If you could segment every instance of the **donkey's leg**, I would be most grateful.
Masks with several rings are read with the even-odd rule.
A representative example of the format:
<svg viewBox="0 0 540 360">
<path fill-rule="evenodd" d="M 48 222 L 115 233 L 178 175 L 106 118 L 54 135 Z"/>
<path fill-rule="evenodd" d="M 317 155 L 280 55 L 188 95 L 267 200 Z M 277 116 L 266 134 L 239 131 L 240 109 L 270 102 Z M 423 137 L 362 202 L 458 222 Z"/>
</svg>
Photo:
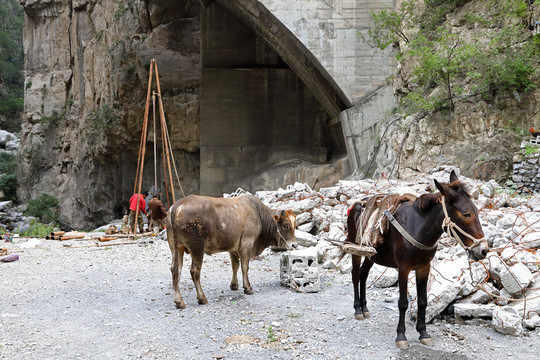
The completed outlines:
<svg viewBox="0 0 540 360">
<path fill-rule="evenodd" d="M 419 339 L 421 343 L 428 346 L 432 346 L 434 345 L 432 337 L 427 333 L 426 328 L 425 318 L 427 303 L 427 285 L 429 277 L 430 271 L 430 262 L 424 268 L 416 270 L 416 280 L 418 303 L 418 311 L 416 328 L 420 335 Z"/>
<path fill-rule="evenodd" d="M 183 245 L 176 246 L 172 245 L 171 250 L 173 253 L 173 258 L 171 266 L 172 280 L 173 284 L 174 296 L 174 301 L 176 305 L 176 308 L 183 309 L 187 308 L 181 296 L 179 285 L 183 264 L 183 260 L 185 248 Z"/>
<path fill-rule="evenodd" d="M 231 251 L 230 255 L 233 275 L 230 287 L 231 290 L 238 290 L 239 285 L 237 276 L 237 272 L 240 264 L 238 256 L 234 254 Z"/>
<path fill-rule="evenodd" d="M 397 328 L 397 332 L 396 345 L 399 349 L 408 349 L 408 343 L 405 334 L 405 313 L 408 307 L 407 288 L 408 277 L 410 272 L 409 268 L 400 267 L 398 270 L 399 298 L 398 303 L 399 315 L 399 319 Z"/>
<path fill-rule="evenodd" d="M 360 298 L 359 292 L 360 269 L 362 258 L 361 256 L 352 255 L 352 272 L 351 270 L 354 295 L 354 300 L 355 318 L 358 320 L 363 320 Z"/>
<path fill-rule="evenodd" d="M 196 289 L 198 303 L 202 305 L 207 304 L 207 299 L 202 289 L 200 282 L 200 274 L 204 257 L 204 253 L 202 249 L 199 249 L 202 251 L 193 252 L 191 253 L 192 261 L 190 272 Z"/>
<path fill-rule="evenodd" d="M 373 261 L 369 258 L 365 257 L 362 265 L 360 271 L 360 307 L 362 313 L 357 315 L 356 317 L 362 319 L 366 319 L 370 317 L 369 311 L 367 307 L 366 290 L 366 283 L 369 273 L 369 272 L 373 265 Z"/>
<path fill-rule="evenodd" d="M 244 293 L 248 295 L 252 295 L 254 292 L 250 284 L 248 276 L 249 264 L 249 260 L 250 256 L 247 250 L 245 250 L 240 254 L 241 260 L 241 268 L 242 272 L 243 282 Z"/>
</svg>

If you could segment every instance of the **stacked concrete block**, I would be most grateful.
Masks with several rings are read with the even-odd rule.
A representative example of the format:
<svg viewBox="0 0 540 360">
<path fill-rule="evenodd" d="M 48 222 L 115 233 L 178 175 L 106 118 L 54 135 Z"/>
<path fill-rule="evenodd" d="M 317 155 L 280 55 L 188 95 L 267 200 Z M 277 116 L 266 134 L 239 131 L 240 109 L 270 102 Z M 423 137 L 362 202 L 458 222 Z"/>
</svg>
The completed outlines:
<svg viewBox="0 0 540 360">
<path fill-rule="evenodd" d="M 520 293 L 529 286 L 530 283 L 534 276 L 524 263 L 517 263 L 512 266 L 507 268 L 507 271 L 504 271 L 499 274 L 501 282 L 504 288 L 512 295 Z"/>
<path fill-rule="evenodd" d="M 280 261 L 280 280 L 282 285 L 290 287 L 299 292 L 316 292 L 320 291 L 320 276 L 318 267 L 317 254 L 316 248 L 312 247 L 306 249 L 290 251 L 282 254 Z"/>
</svg>

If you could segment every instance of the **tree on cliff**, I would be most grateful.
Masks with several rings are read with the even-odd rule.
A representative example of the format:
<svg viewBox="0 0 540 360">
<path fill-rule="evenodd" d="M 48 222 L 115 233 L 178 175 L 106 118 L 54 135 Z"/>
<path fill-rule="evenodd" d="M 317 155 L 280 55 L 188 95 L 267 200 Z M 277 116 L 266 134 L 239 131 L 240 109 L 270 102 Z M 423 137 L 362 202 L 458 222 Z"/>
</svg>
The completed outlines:
<svg viewBox="0 0 540 360">
<path fill-rule="evenodd" d="M 24 79 L 23 74 L 24 59 L 22 38 L 23 36 L 23 9 L 17 0 L 0 0 L 0 128 L 8 131 L 15 132 L 19 131 L 20 127 L 20 119 L 23 108 Z"/>
<path fill-rule="evenodd" d="M 409 113 L 424 111 L 430 112 L 446 109 L 453 111 L 455 102 L 461 99 L 476 96 L 488 101 L 494 101 L 501 96 L 512 96 L 519 97 L 519 93 L 537 88 L 535 76 L 538 72 L 540 53 L 540 34 L 533 34 L 530 30 L 531 13 L 540 8 L 540 1 L 504 0 L 477 1 L 472 0 L 404 0 L 399 8 L 372 12 L 373 26 L 359 37 L 382 50 L 391 45 L 398 47 L 397 58 L 401 64 L 403 85 L 400 90 L 402 109 Z M 464 35 L 462 29 L 473 29 Z"/>
</svg>

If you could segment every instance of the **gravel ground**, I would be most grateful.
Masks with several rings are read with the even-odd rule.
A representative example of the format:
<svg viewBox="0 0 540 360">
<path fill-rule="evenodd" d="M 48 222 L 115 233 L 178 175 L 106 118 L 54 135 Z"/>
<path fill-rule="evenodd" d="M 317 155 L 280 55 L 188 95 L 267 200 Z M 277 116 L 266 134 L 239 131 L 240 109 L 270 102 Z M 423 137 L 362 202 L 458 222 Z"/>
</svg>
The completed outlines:
<svg viewBox="0 0 540 360">
<path fill-rule="evenodd" d="M 20 255 L 20 261 L 0 264 L 0 359 L 301 359 L 507 359 L 514 356 L 520 359 L 537 359 L 540 331 L 530 332 L 520 337 L 505 336 L 497 333 L 487 325 L 466 325 L 441 322 L 428 325 L 428 330 L 435 339 L 435 347 L 429 348 L 421 345 L 413 323 L 407 320 L 407 332 L 410 346 L 409 350 L 398 350 L 394 344 L 397 321 L 397 288 L 384 289 L 370 288 L 367 294 L 372 317 L 364 321 L 355 320 L 353 314 L 353 296 L 350 274 L 321 271 L 321 292 L 302 294 L 281 286 L 279 282 L 279 254 L 264 252 L 260 258 L 251 262 L 250 279 L 256 294 L 250 296 L 229 290 L 231 273 L 228 253 L 206 256 L 202 272 L 202 285 L 209 302 L 204 307 L 197 304 L 195 292 L 189 273 L 190 258 L 186 255 L 181 282 L 181 290 L 188 309 L 178 310 L 174 306 L 170 272 L 170 253 L 167 243 L 161 239 L 149 244 L 93 247 L 79 247 L 93 244 L 87 241 L 71 241 L 71 248 L 58 241 L 44 241 L 38 248 L 20 249 L 18 243 L 1 245 Z"/>
</svg>

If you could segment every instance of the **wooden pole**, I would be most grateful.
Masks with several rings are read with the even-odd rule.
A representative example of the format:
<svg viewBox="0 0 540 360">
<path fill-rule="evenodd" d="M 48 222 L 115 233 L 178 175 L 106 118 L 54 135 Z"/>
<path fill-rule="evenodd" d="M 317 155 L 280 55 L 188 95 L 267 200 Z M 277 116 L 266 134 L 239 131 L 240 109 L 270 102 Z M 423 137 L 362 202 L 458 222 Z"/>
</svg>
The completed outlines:
<svg viewBox="0 0 540 360">
<path fill-rule="evenodd" d="M 149 75 L 148 85 L 147 96 L 146 100 L 144 117 L 147 118 L 148 116 L 149 106 L 150 100 L 151 88 L 152 76 L 153 68 L 154 67 L 150 66 Z M 136 176 L 134 186 L 133 194 L 137 193 L 136 192 L 138 181 L 138 177 L 140 168 L 141 160 L 141 152 L 143 145 L 143 138 L 144 130 L 141 134 L 141 137 L 139 149 L 137 167 Z M 143 123 L 143 129 L 144 127 L 144 121 Z"/>
<path fill-rule="evenodd" d="M 143 127 L 141 139 L 142 151 L 139 152 L 139 156 L 140 172 L 138 171 L 136 178 L 136 180 L 138 175 L 138 188 L 135 194 L 137 194 L 137 202 L 134 227 L 132 233 L 136 234 L 138 222 L 138 215 L 140 210 L 139 205 L 139 199 L 141 191 L 142 183 L 142 177 L 144 169 L 144 158 L 146 147 L 146 141 L 148 121 L 148 115 L 150 102 L 151 88 L 152 75 L 153 67 L 155 63 L 154 59 L 151 60 L 149 75 L 149 81 L 147 93 L 147 97 L 144 116 L 143 123 Z M 138 167 L 139 170 L 139 164 Z"/>
<path fill-rule="evenodd" d="M 170 140 L 169 133 L 165 122 L 165 128 L 167 140 L 167 144 L 169 145 L 170 149 L 171 157 L 173 161 L 173 167 L 175 172 L 176 178 L 178 183 L 183 197 L 185 197 L 185 194 L 179 178 L 178 173 L 174 159 L 174 157 Z"/>
<path fill-rule="evenodd" d="M 155 91 L 154 91 L 152 96 L 153 108 L 153 130 L 154 150 L 154 179 L 155 181 L 154 186 L 155 192 L 157 189 L 157 147 L 156 130 L 156 126 L 155 105 Z"/>
<path fill-rule="evenodd" d="M 160 110 L 160 114 L 162 130 L 162 134 L 166 134 L 165 122 L 165 118 L 161 94 L 160 87 L 157 65 L 154 60 L 156 70 L 156 82 L 158 93 Z M 167 136 L 163 136 L 164 141 L 166 141 L 166 145 L 165 147 L 166 151 L 166 155 L 168 166 L 169 183 L 171 184 L 171 190 L 173 199 L 173 203 L 175 203 L 175 198 L 174 185 L 172 179 L 172 175 L 170 162 L 169 147 L 167 143 L 168 141 Z"/>
</svg>

